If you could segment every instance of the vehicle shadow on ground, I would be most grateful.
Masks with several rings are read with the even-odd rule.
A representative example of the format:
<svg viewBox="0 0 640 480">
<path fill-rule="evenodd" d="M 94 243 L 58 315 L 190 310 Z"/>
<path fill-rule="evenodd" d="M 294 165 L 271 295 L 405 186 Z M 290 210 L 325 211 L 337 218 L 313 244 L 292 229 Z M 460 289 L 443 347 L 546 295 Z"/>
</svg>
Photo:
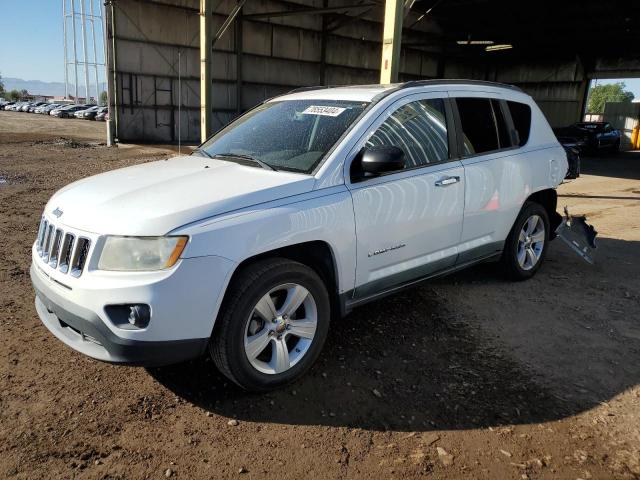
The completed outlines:
<svg viewBox="0 0 640 480">
<path fill-rule="evenodd" d="M 244 393 L 219 374 L 210 360 L 205 359 L 149 371 L 157 380 L 182 398 L 214 413 L 247 421 L 293 424 L 345 426 L 373 430 L 415 431 L 438 429 L 464 429 L 555 420 L 589 409 L 637 382 L 638 378 L 625 378 L 616 390 L 604 389 L 586 397 L 563 395 L 557 378 L 540 378 L 513 355 L 508 342 L 500 343 L 455 311 L 448 311 L 439 296 L 437 282 L 358 308 L 342 321 L 334 321 L 323 354 L 314 368 L 299 382 L 280 391 L 262 395 Z M 480 283 L 497 289 L 518 288 L 505 280 L 496 264 L 484 264 L 439 281 L 452 282 L 461 288 Z M 587 268 L 577 256 L 567 253 L 569 260 L 552 259 L 532 282 L 567 271 L 569 275 L 582 275 Z M 600 242 L 603 251 L 620 245 L 637 243 L 607 239 Z M 590 370 L 590 365 L 576 365 L 585 361 L 583 357 L 571 359 L 573 369 Z M 561 280 L 565 288 L 574 288 L 573 284 Z M 626 253 L 633 255 L 631 245 L 627 245 Z M 526 289 L 527 282 L 519 284 Z"/>
<path fill-rule="evenodd" d="M 618 178 L 640 180 L 640 151 L 626 151 L 624 152 L 599 154 L 593 155 L 581 155 L 581 173 L 588 175 Z"/>
</svg>

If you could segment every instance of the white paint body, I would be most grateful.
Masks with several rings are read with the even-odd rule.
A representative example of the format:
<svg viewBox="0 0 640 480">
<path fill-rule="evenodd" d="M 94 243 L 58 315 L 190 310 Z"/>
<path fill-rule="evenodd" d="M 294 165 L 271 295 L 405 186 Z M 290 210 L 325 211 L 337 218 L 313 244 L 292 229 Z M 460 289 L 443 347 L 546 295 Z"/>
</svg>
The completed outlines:
<svg viewBox="0 0 640 480">
<path fill-rule="evenodd" d="M 57 295 L 98 315 L 112 333 L 121 338 L 144 341 L 175 340 L 210 337 L 228 283 L 239 264 L 256 255 L 311 240 L 326 242 L 333 254 L 339 293 L 357 292 L 360 287 L 398 273 L 437 262 L 441 266 L 454 265 L 461 254 L 481 246 L 505 240 L 525 200 L 534 192 L 555 187 L 561 182 L 567 169 L 566 155 L 531 97 L 512 89 L 475 85 L 447 84 L 398 89 L 371 107 L 311 175 L 271 171 L 203 157 L 182 157 L 125 168 L 75 182 L 57 192 L 46 205 L 44 216 L 61 228 L 83 234 L 92 241 L 86 270 L 78 279 L 49 267 L 33 250 L 34 271 Z M 473 96 L 519 101 L 530 105 L 532 112 L 531 136 L 524 147 L 404 171 L 352 184 L 348 174 L 351 161 L 378 125 L 399 106 L 416 99 Z M 189 236 L 188 244 L 177 264 L 167 270 L 139 273 L 99 271 L 96 264 L 106 235 L 155 236 L 168 234 Z M 119 329 L 104 313 L 105 304 L 147 303 L 152 307 L 152 319 L 147 329 Z M 389 86 L 313 90 L 287 95 L 277 100 L 321 99 L 370 101 Z M 461 181 L 446 188 L 434 188 L 435 182 L 446 176 L 459 176 Z M 65 213 L 59 220 L 51 215 L 57 207 Z M 379 249 L 391 249 L 383 255 L 369 255 Z"/>
</svg>

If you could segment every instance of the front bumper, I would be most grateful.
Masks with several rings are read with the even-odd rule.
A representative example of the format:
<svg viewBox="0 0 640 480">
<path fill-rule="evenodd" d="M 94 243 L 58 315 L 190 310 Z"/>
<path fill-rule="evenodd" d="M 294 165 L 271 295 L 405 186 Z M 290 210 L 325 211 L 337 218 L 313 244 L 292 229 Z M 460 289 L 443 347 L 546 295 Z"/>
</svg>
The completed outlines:
<svg viewBox="0 0 640 480">
<path fill-rule="evenodd" d="M 171 364 L 197 357 L 205 352 L 209 338 L 203 338 L 166 341 L 143 341 L 120 337 L 114 334 L 94 312 L 69 302 L 56 292 L 33 270 L 37 267 L 32 265 L 30 274 L 36 294 L 35 304 L 38 315 L 46 327 L 60 340 L 68 346 L 88 356 L 106 362 L 142 366 L 155 366 Z"/>
</svg>

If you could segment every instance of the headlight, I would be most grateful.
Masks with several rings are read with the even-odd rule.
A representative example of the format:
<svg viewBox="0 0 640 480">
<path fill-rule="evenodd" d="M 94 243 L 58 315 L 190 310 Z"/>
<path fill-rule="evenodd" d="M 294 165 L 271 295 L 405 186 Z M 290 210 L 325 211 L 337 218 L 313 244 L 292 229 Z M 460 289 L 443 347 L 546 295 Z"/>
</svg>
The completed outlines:
<svg viewBox="0 0 640 480">
<path fill-rule="evenodd" d="M 171 267 L 176 263 L 186 245 L 188 237 L 184 236 L 156 237 L 130 237 L 108 236 L 102 250 L 98 264 L 99 270 L 126 271 L 148 271 L 159 270 Z"/>
</svg>

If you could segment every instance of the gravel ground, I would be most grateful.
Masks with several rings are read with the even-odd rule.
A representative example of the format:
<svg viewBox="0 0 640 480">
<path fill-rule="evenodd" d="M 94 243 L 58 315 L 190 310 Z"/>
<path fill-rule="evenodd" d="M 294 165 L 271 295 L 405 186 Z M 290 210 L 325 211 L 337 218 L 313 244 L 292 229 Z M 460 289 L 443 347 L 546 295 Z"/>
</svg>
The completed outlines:
<svg viewBox="0 0 640 480">
<path fill-rule="evenodd" d="M 170 156 L 168 148 L 130 145 L 111 149 L 103 145 L 104 124 L 0 111 L 0 359 L 0 478 L 303 478 L 435 478 L 540 479 L 640 478 L 640 154 L 585 159 L 582 178 L 560 187 L 561 205 L 568 205 L 573 213 L 586 213 L 600 233 L 597 265 L 589 266 L 558 242 L 552 243 L 546 263 L 533 281 L 507 283 L 494 264 L 485 264 L 358 309 L 343 320 L 334 322 L 320 362 L 303 380 L 284 390 L 266 395 L 247 395 L 224 381 L 207 359 L 159 369 L 117 367 L 93 361 L 66 348 L 42 326 L 35 313 L 29 277 L 30 249 L 43 206 L 53 192 L 71 181 L 107 170 Z"/>
</svg>

